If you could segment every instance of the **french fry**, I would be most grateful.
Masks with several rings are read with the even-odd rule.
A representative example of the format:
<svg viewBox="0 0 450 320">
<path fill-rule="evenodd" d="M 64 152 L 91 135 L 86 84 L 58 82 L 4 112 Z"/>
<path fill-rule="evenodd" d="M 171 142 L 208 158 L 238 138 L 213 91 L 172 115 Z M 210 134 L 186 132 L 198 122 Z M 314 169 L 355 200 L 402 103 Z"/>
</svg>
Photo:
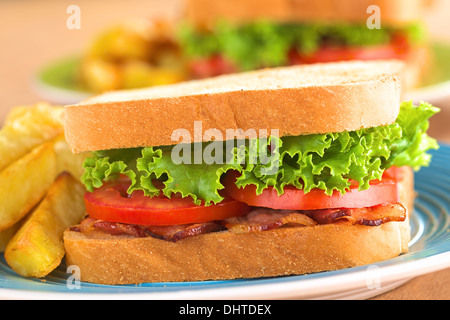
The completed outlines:
<svg viewBox="0 0 450 320">
<path fill-rule="evenodd" d="M 68 173 L 64 173 L 59 175 L 40 204 L 31 214 L 20 229 L 8 243 L 5 253 L 5 259 L 9 266 L 20 275 L 27 277 L 35 277 L 39 278 L 44 277 L 56 268 L 60 263 L 65 254 L 63 242 L 63 233 L 65 229 L 80 222 L 84 216 L 85 212 L 85 208 L 83 199 L 85 191 L 84 187 L 74 178 Z"/>
<path fill-rule="evenodd" d="M 0 233 L 0 253 L 3 253 L 5 250 L 8 243 L 18 229 L 20 225 L 20 223 L 17 223 L 11 227 L 1 232 Z"/>
<path fill-rule="evenodd" d="M 23 157 L 14 162 L 0 173 L 0 231 L 5 230 L 12 226 L 20 220 L 35 207 L 44 196 L 58 174 L 56 168 L 56 157 L 53 142 L 48 142 L 37 147 Z"/>
<path fill-rule="evenodd" d="M 22 157 L 39 145 L 49 141 L 55 138 L 59 135 L 63 133 L 63 125 L 62 121 L 63 107 L 55 107 L 45 103 L 41 103 L 31 107 L 17 107 L 10 111 L 6 119 L 3 127 L 0 131 L 0 171 L 4 169 L 15 161 Z"/>
</svg>

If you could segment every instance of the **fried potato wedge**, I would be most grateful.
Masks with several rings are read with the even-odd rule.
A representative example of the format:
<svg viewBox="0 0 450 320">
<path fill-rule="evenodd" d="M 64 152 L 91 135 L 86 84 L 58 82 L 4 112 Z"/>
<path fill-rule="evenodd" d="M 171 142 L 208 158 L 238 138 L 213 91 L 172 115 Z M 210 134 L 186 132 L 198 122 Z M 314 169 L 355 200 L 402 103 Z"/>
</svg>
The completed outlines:
<svg viewBox="0 0 450 320">
<path fill-rule="evenodd" d="M 12 226 L 19 221 L 36 206 L 45 195 L 57 176 L 56 159 L 53 142 L 48 142 L 37 147 L 23 157 L 14 162 L 0 173 L 0 231 L 5 230 Z"/>
<path fill-rule="evenodd" d="M 85 191 L 84 187 L 74 178 L 68 173 L 61 173 L 57 178 L 40 204 L 31 214 L 20 229 L 8 243 L 5 253 L 5 257 L 6 261 L 11 268 L 20 275 L 27 277 L 45 277 L 59 265 L 65 254 L 63 242 L 63 234 L 64 230 L 71 226 L 79 223 L 85 215 L 85 208 L 83 199 Z"/>
<path fill-rule="evenodd" d="M 18 223 L 5 230 L 0 232 L 0 253 L 2 253 L 5 251 L 6 247 L 10 240 L 14 235 L 18 229 L 20 225 L 20 223 Z"/>
<path fill-rule="evenodd" d="M 45 103 L 41 103 L 34 106 L 28 107 L 16 107 L 10 111 L 0 132 L 0 171 L 4 169 L 15 161 L 22 157 L 39 145 L 49 141 L 55 138 L 64 132 L 63 125 L 63 108 L 52 106 Z"/>
</svg>

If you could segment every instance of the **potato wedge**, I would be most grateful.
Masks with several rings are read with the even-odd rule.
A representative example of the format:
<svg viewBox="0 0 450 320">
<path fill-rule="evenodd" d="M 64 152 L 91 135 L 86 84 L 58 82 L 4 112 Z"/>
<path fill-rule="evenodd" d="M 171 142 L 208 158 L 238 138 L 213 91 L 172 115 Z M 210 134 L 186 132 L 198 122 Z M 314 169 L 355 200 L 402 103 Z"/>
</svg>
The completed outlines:
<svg viewBox="0 0 450 320">
<path fill-rule="evenodd" d="M 45 103 L 41 103 L 31 107 L 16 107 L 8 114 L 3 127 L 0 131 L 0 171 L 28 153 L 34 148 L 57 137 L 59 135 L 63 133 L 63 125 L 62 123 L 63 107 L 55 107 Z"/>
<path fill-rule="evenodd" d="M 19 230 L 10 241 L 7 246 L 5 253 L 5 257 L 6 261 L 11 268 L 19 274 L 26 277 L 44 277 L 56 268 L 61 262 L 65 254 L 63 242 L 63 234 L 64 230 L 71 226 L 79 223 L 85 215 L 85 208 L 83 199 L 85 191 L 84 187 L 74 178 L 68 173 L 64 173 L 59 175 L 40 204 L 31 214 Z"/>
<path fill-rule="evenodd" d="M 5 251 L 6 247 L 10 240 L 14 235 L 18 229 L 20 225 L 20 223 L 18 223 L 5 230 L 0 232 L 0 253 L 2 253 Z"/>
<path fill-rule="evenodd" d="M 35 207 L 44 196 L 58 174 L 56 168 L 56 159 L 53 142 L 48 142 L 35 148 L 29 153 L 12 164 L 0 172 L 0 231 L 5 230 L 12 226 L 20 220 Z"/>
</svg>

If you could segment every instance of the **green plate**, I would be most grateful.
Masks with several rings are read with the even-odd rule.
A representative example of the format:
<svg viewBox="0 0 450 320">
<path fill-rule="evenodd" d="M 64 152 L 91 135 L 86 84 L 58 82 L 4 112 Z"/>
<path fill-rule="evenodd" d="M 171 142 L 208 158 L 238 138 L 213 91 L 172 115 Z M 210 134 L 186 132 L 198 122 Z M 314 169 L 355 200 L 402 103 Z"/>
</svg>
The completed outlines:
<svg viewBox="0 0 450 320">
<path fill-rule="evenodd" d="M 440 104 L 442 101 L 450 98 L 450 44 L 447 43 L 437 42 L 432 44 L 431 57 L 432 65 L 423 80 L 422 86 L 406 94 L 406 100 L 412 100 L 418 103 L 421 101 L 426 101 L 433 104 Z"/>
<path fill-rule="evenodd" d="M 54 103 L 67 104 L 76 103 L 86 98 L 95 94 L 86 89 L 82 84 L 79 78 L 79 72 L 81 61 L 80 56 L 72 56 L 54 62 L 44 67 L 37 75 L 35 86 L 39 94 L 44 98 Z M 424 80 L 422 87 L 415 90 L 407 94 L 407 98 L 413 100 L 424 100 L 433 103 L 436 101 L 450 96 L 450 44 L 444 43 L 433 43 L 432 48 L 432 57 L 434 61 L 432 69 Z"/>
<path fill-rule="evenodd" d="M 432 46 L 432 51 L 433 67 L 431 72 L 427 73 L 423 83 L 423 87 L 428 87 L 438 85 L 450 81 L 450 45 L 443 43 L 434 43 Z"/>
<path fill-rule="evenodd" d="M 34 84 L 36 91 L 44 98 L 53 103 L 67 104 L 76 103 L 95 94 L 84 87 L 80 80 L 79 73 L 81 62 L 81 58 L 78 56 L 71 56 L 51 63 L 45 66 L 37 74 Z"/>
<path fill-rule="evenodd" d="M 61 89 L 77 91 L 87 91 L 82 85 L 78 78 L 78 74 L 81 62 L 79 57 L 71 57 L 66 59 L 56 62 L 50 65 L 43 69 L 39 75 L 39 78 L 45 83 L 52 86 L 57 87 Z"/>
</svg>

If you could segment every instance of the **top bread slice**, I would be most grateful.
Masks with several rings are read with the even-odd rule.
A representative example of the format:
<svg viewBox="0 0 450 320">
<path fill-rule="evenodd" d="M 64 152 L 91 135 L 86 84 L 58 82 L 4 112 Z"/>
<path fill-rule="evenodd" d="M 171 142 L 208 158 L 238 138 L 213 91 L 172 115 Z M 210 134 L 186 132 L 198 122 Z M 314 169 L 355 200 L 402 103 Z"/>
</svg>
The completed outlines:
<svg viewBox="0 0 450 320">
<path fill-rule="evenodd" d="M 219 21 L 223 20 L 234 23 L 246 23 L 258 20 L 266 20 L 285 23 L 293 22 L 301 23 L 326 21 L 330 23 L 365 23 L 373 13 L 367 9 L 373 5 L 377 5 L 381 12 L 381 20 L 383 25 L 404 25 L 416 21 L 422 20 L 424 10 L 432 4 L 433 0 L 317 0 L 313 1 L 309 0 L 222 0 L 215 1 L 207 0 L 186 0 L 184 15 L 186 21 L 200 28 L 209 28 Z"/>
<path fill-rule="evenodd" d="M 277 129 L 280 137 L 324 133 L 351 131 L 391 124 L 396 120 L 399 111 L 404 64 L 398 61 L 378 61 L 366 62 L 352 61 L 344 62 L 268 69 L 150 88 L 109 92 L 88 99 L 78 104 L 65 106 L 65 129 L 66 139 L 74 153 L 91 151 L 177 144 L 180 138 L 173 139 L 173 133 L 178 131 L 189 135 L 192 140 L 182 142 L 202 142 L 221 138 L 204 136 L 205 130 L 214 129 L 222 133 L 226 141 L 226 130 L 268 130 Z"/>
</svg>

